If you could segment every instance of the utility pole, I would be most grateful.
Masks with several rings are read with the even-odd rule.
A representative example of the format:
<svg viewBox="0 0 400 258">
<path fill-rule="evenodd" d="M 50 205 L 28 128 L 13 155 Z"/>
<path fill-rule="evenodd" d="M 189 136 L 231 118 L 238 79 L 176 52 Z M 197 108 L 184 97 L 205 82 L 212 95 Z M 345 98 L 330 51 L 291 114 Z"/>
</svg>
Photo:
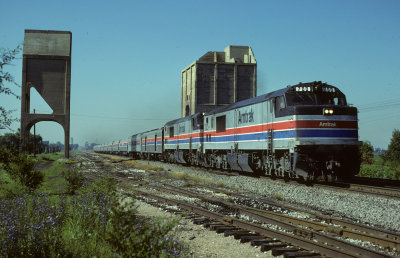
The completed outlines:
<svg viewBox="0 0 400 258">
<path fill-rule="evenodd" d="M 35 126 L 36 122 L 34 125 L 34 134 L 33 145 L 34 157 L 36 157 L 36 133 Z M 33 113 L 35 114 L 35 109 L 33 110 L 34 112 Z"/>
</svg>

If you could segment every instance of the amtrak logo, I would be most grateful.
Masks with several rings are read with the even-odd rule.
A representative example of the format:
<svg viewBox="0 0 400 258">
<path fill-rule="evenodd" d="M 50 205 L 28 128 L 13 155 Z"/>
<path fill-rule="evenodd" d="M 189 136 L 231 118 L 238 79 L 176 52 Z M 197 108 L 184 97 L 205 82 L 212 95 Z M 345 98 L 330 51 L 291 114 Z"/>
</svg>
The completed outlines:
<svg viewBox="0 0 400 258">
<path fill-rule="evenodd" d="M 243 113 L 242 114 L 239 110 L 238 117 L 238 123 L 240 124 L 245 123 L 249 123 L 254 122 L 254 113 L 251 108 L 251 110 L 249 112 Z"/>
<path fill-rule="evenodd" d="M 336 127 L 336 123 L 334 122 L 320 122 L 319 126 L 322 127 Z"/>
</svg>

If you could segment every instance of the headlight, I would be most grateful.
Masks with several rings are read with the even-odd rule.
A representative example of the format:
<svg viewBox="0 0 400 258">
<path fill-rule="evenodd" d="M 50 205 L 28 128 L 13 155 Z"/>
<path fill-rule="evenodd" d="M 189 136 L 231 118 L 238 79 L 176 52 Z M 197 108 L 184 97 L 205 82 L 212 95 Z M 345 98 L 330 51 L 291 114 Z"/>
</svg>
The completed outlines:
<svg viewBox="0 0 400 258">
<path fill-rule="evenodd" d="M 326 115 L 333 115 L 334 111 L 335 110 L 331 109 L 325 108 L 327 109 L 323 109 L 323 114 Z"/>
</svg>

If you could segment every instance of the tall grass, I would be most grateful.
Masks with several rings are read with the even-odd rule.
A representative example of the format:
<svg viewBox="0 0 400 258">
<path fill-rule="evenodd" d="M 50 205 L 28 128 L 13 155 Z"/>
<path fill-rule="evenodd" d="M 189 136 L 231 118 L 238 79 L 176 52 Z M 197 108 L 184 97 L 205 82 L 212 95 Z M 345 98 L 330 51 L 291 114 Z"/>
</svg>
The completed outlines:
<svg viewBox="0 0 400 258">
<path fill-rule="evenodd" d="M 179 219 L 154 221 L 150 223 L 139 218 L 136 213 L 136 202 L 133 200 L 129 202 L 121 202 L 122 196 L 118 193 L 116 183 L 110 179 L 103 179 L 89 185 L 78 187 L 72 192 L 68 190 L 68 185 L 75 184 L 75 179 L 81 177 L 80 171 L 68 170 L 64 162 L 54 162 L 52 167 L 46 170 L 43 186 L 35 190 L 15 192 L 11 194 L 4 194 L 3 184 L 6 182 L 15 186 L 20 184 L 1 172 L 0 191 L 0 257 L 102 257 L 175 257 L 184 254 L 184 247 L 170 235 L 170 230 L 178 223 Z"/>
</svg>

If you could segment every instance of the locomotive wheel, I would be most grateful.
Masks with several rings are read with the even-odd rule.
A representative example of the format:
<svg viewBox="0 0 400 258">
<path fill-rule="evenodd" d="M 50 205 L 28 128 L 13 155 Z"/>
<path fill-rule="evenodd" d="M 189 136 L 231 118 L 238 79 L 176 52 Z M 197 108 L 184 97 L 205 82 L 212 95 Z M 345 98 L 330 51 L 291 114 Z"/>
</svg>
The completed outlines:
<svg viewBox="0 0 400 258">
<path fill-rule="evenodd" d="M 272 180 L 275 180 L 277 177 L 275 173 L 276 172 L 274 168 L 273 170 L 272 166 L 270 169 L 270 176 Z"/>
<path fill-rule="evenodd" d="M 288 172 L 284 172 L 284 180 L 285 182 L 289 182 L 290 181 L 290 177 Z"/>
</svg>

